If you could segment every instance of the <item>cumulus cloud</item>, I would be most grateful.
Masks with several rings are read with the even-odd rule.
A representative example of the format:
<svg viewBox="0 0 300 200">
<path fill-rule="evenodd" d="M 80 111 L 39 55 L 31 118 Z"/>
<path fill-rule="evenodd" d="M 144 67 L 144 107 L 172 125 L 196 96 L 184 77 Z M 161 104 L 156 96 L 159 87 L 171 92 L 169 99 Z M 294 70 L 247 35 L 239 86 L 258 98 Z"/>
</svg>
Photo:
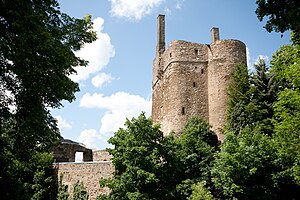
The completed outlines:
<svg viewBox="0 0 300 200">
<path fill-rule="evenodd" d="M 115 56 L 115 51 L 114 47 L 111 43 L 110 37 L 107 33 L 103 33 L 104 19 L 100 17 L 93 19 L 93 29 L 97 34 L 97 40 L 92 43 L 86 44 L 84 46 L 80 51 L 75 52 L 76 56 L 77 56 L 88 61 L 89 61 L 89 63 L 87 67 L 85 67 L 79 66 L 75 68 L 78 74 L 74 74 L 70 75 L 70 77 L 73 81 L 77 82 L 82 81 L 88 79 L 90 75 L 98 72 L 106 66 L 109 62 L 111 58 Z"/>
<path fill-rule="evenodd" d="M 109 83 L 116 78 L 112 77 L 110 74 L 102 73 L 101 73 L 92 78 L 92 84 L 96 87 L 101 88 L 105 83 Z"/>
<path fill-rule="evenodd" d="M 249 48 L 247 47 L 246 47 L 247 63 L 248 68 L 250 72 L 254 72 L 255 70 L 255 69 L 254 65 L 258 63 L 259 59 L 263 59 L 268 66 L 269 61 L 270 61 L 269 57 L 265 55 L 259 55 L 255 57 L 251 57 Z"/>
<path fill-rule="evenodd" d="M 144 99 L 144 98 L 138 95 L 134 95 L 124 92 L 118 92 L 110 96 L 106 96 L 103 94 L 96 93 L 92 94 L 87 93 L 83 95 L 80 102 L 80 106 L 86 108 L 94 108 L 103 109 L 107 110 L 101 120 L 101 126 L 98 135 L 100 137 L 109 137 L 120 128 L 124 126 L 125 119 L 127 118 L 131 119 L 132 117 L 136 117 L 143 111 L 145 111 L 147 116 L 150 116 L 151 110 L 151 100 Z M 96 135 L 96 131 L 92 133 Z"/>
<path fill-rule="evenodd" d="M 73 126 L 69 123 L 59 115 L 53 117 L 57 120 L 57 124 L 59 129 L 62 134 L 64 130 L 71 129 L 72 127 Z"/>
<path fill-rule="evenodd" d="M 150 14 L 154 8 L 155 8 L 161 5 L 164 0 L 110 0 L 111 2 L 111 12 L 113 16 L 122 17 L 124 17 L 130 19 L 139 20 L 143 17 Z"/>
<path fill-rule="evenodd" d="M 85 144 L 88 148 L 95 149 L 97 148 L 97 146 L 103 138 L 101 136 L 95 129 L 84 129 L 80 134 L 77 140 L 81 143 Z"/>
<path fill-rule="evenodd" d="M 255 64 L 257 64 L 261 58 L 262 59 L 266 62 L 264 63 L 267 63 L 269 62 L 269 57 L 265 55 L 258 55 L 255 61 Z"/>
</svg>

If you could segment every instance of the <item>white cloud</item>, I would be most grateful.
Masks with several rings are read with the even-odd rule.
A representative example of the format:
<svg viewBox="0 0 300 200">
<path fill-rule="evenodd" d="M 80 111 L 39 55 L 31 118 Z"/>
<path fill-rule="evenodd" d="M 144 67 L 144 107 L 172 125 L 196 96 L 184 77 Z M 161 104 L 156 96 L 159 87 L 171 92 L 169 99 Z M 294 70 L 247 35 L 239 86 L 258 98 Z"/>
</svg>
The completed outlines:
<svg viewBox="0 0 300 200">
<path fill-rule="evenodd" d="M 120 127 L 124 127 L 124 123 L 126 118 L 132 119 L 132 117 L 136 117 L 143 111 L 145 111 L 147 116 L 150 116 L 151 110 L 151 100 L 144 99 L 144 98 L 138 95 L 134 95 L 124 92 L 118 92 L 109 96 L 105 96 L 101 94 L 96 93 L 92 94 L 87 93 L 83 95 L 80 104 L 81 107 L 90 108 L 106 109 L 107 110 L 101 120 L 100 133 L 104 135 L 111 134 L 117 131 Z"/>
<path fill-rule="evenodd" d="M 248 47 L 246 47 L 246 55 L 248 70 L 251 66 L 250 59 L 250 52 Z"/>
<path fill-rule="evenodd" d="M 70 75 L 70 77 L 73 81 L 77 82 L 85 80 L 89 78 L 90 74 L 93 74 L 98 72 L 102 69 L 109 63 L 110 59 L 110 58 L 114 57 L 115 53 L 114 47 L 111 43 L 110 36 L 106 33 L 101 32 L 103 31 L 104 19 L 100 17 L 93 19 L 93 29 L 97 34 L 97 40 L 92 43 L 86 44 L 84 46 L 80 51 L 75 52 L 76 56 L 77 56 L 88 61 L 90 61 L 89 62 L 88 66 L 84 67 L 80 66 L 76 67 L 77 74 Z"/>
<path fill-rule="evenodd" d="M 172 11 L 168 8 L 167 7 L 164 9 L 164 13 L 167 15 L 171 15 Z"/>
<path fill-rule="evenodd" d="M 261 58 L 262 59 L 266 62 L 264 63 L 267 63 L 269 62 L 269 57 L 265 55 L 258 55 L 255 61 L 255 64 L 257 64 Z"/>
<path fill-rule="evenodd" d="M 110 74 L 102 73 L 101 73 L 92 78 L 92 84 L 96 87 L 101 88 L 105 83 L 109 83 L 116 78 L 112 77 Z"/>
<path fill-rule="evenodd" d="M 94 129 L 86 129 L 82 131 L 79 136 L 78 139 L 79 142 L 85 144 L 88 148 L 95 149 L 96 149 L 101 140 L 103 140 L 103 139 L 99 133 Z"/>
<path fill-rule="evenodd" d="M 163 0 L 110 0 L 111 2 L 111 12 L 113 16 L 124 17 L 131 19 L 138 20 L 139 20 L 146 15 L 149 15 L 152 11 L 155 8 L 161 5 L 161 3 L 165 1 Z"/>
<path fill-rule="evenodd" d="M 182 5 L 184 1 L 185 0 L 178 0 L 176 3 L 175 8 L 179 10 L 183 9 L 182 8 Z"/>
<path fill-rule="evenodd" d="M 250 72 L 254 72 L 255 70 L 254 64 L 257 64 L 259 60 L 259 59 L 263 59 L 267 65 L 268 65 L 268 64 L 270 60 L 268 56 L 264 55 L 259 55 L 255 58 L 256 57 L 252 57 L 251 58 L 249 49 L 250 48 L 246 47 L 247 63 L 248 69 Z"/>
<path fill-rule="evenodd" d="M 54 116 L 54 117 L 57 121 L 57 124 L 59 129 L 62 134 L 64 130 L 71 129 L 72 127 L 73 126 L 69 123 L 59 115 L 58 116 Z"/>
</svg>

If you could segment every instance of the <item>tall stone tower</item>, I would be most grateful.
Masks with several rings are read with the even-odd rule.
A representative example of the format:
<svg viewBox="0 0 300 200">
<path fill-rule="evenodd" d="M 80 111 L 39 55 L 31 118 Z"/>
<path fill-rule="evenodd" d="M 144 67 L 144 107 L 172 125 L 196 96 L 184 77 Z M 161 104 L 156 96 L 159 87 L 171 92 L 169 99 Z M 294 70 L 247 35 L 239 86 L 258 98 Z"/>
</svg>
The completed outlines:
<svg viewBox="0 0 300 200">
<path fill-rule="evenodd" d="M 212 128 L 218 135 L 219 140 L 224 140 L 220 130 L 224 126 L 227 104 L 227 95 L 226 90 L 230 77 L 235 65 L 242 63 L 246 64 L 246 47 L 243 42 L 236 40 L 220 40 L 219 33 L 219 29 L 214 27 L 211 31 L 212 35 L 212 44 L 201 44 L 177 40 L 170 42 L 167 49 L 165 46 L 165 15 L 158 15 L 158 29 L 156 55 L 153 63 L 152 82 L 152 115 L 153 123 L 160 123 L 163 132 L 166 135 L 173 131 L 177 134 L 181 133 L 187 120 L 192 116 L 200 116 L 207 120 L 213 128 Z"/>
</svg>

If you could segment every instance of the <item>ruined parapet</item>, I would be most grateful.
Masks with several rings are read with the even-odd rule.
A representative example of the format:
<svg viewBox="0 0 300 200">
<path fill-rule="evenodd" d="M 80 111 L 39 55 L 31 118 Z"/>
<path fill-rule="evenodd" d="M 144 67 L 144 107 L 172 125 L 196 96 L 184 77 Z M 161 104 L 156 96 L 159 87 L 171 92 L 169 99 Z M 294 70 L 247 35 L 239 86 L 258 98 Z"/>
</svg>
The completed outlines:
<svg viewBox="0 0 300 200">
<path fill-rule="evenodd" d="M 107 150 L 95 150 L 97 151 L 93 151 L 93 160 L 94 162 L 105 161 L 111 161 L 112 159 L 112 154 L 111 156 Z"/>
<path fill-rule="evenodd" d="M 82 144 L 75 142 L 71 140 L 62 139 L 60 144 L 56 147 L 53 149 L 54 159 L 55 162 L 75 162 L 75 156 L 76 152 L 83 152 L 83 160 L 84 162 L 93 161 L 93 155 L 92 150 L 87 148 Z"/>
</svg>

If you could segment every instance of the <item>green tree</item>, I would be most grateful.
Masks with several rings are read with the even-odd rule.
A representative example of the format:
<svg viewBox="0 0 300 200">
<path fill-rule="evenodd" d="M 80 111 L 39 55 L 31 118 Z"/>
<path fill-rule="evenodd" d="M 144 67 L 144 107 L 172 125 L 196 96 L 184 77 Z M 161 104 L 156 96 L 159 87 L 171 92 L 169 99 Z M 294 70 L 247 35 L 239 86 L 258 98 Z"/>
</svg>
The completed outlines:
<svg viewBox="0 0 300 200">
<path fill-rule="evenodd" d="M 221 148 L 221 152 L 219 153 L 212 170 L 213 179 L 212 179 L 217 190 L 220 190 L 222 194 L 222 198 L 229 199 L 271 199 L 276 195 L 274 192 L 272 178 L 272 172 L 277 169 L 274 163 L 276 149 L 269 137 L 256 131 L 251 130 L 248 128 L 244 128 L 238 136 L 232 133 L 227 133 L 225 137 L 225 141 Z"/>
<path fill-rule="evenodd" d="M 203 181 L 204 182 L 199 182 L 196 184 L 192 185 L 192 192 L 191 196 L 187 199 L 192 200 L 212 200 L 214 199 L 212 194 L 211 193 L 205 186 L 205 182 Z"/>
<path fill-rule="evenodd" d="M 147 119 L 143 112 L 137 119 L 133 118 L 131 121 L 127 120 L 125 129 L 119 129 L 109 141 L 115 148 L 109 150 L 113 157 L 113 162 L 116 171 L 112 180 L 101 180 L 101 187 L 108 186 L 113 191 L 108 195 L 100 195 L 97 199 L 185 199 L 191 195 L 193 184 L 203 180 L 210 182 L 210 168 L 212 164 L 213 154 L 216 150 L 218 143 L 217 137 L 215 133 L 209 130 L 209 125 L 201 119 L 194 117 L 189 120 L 181 137 L 177 138 L 174 134 L 164 137 L 158 125 L 153 126 L 151 119 Z"/>
<path fill-rule="evenodd" d="M 61 175 L 59 181 L 58 185 L 57 200 L 68 200 L 69 198 L 68 187 L 69 186 L 62 183 L 63 175 Z"/>
<path fill-rule="evenodd" d="M 277 99 L 277 86 L 274 74 L 270 73 L 263 59 L 259 59 L 255 65 L 254 63 L 255 72 L 250 75 L 250 87 L 249 91 L 250 99 L 248 107 L 249 113 L 251 117 L 250 123 L 254 126 L 260 127 L 261 131 L 266 134 L 271 135 L 273 132 L 273 125 L 271 121 L 273 117 L 274 111 L 274 104 Z"/>
<path fill-rule="evenodd" d="M 277 162 L 281 169 L 280 173 L 276 174 L 276 178 L 277 184 L 281 186 L 288 194 L 296 195 L 300 185 L 299 178 L 299 171 L 300 165 L 299 161 L 300 155 L 299 147 L 300 141 L 299 137 L 300 125 L 300 76 L 299 72 L 300 68 L 300 45 L 287 45 L 281 47 L 274 55 L 271 62 L 272 68 L 272 73 L 276 74 L 276 77 L 281 86 L 278 95 L 278 100 L 274 106 L 274 118 L 273 120 L 275 132 L 275 141 L 277 142 L 278 156 Z M 285 184 L 289 182 L 289 185 Z"/>
<path fill-rule="evenodd" d="M 277 80 L 280 84 L 278 95 L 278 100 L 274 106 L 275 108 L 275 118 L 274 116 L 275 131 L 278 133 L 288 133 L 292 137 L 299 137 L 300 123 L 300 87 L 300 77 L 299 73 L 300 67 L 300 45 L 287 45 L 281 47 L 274 55 L 271 62 L 272 68 L 272 73 L 276 75 Z"/>
<path fill-rule="evenodd" d="M 209 186 L 211 182 L 211 172 L 212 162 L 214 159 L 214 154 L 218 148 L 219 142 L 217 136 L 214 132 L 210 130 L 209 124 L 202 119 L 198 117 L 191 117 L 187 122 L 185 126 L 184 130 L 180 137 L 177 139 L 179 146 L 177 155 L 180 160 L 181 168 L 181 172 L 177 174 L 177 179 L 183 181 L 177 185 L 177 189 L 180 194 L 181 199 L 186 198 L 190 196 L 192 191 L 192 185 L 198 182 L 203 181 L 207 182 Z"/>
<path fill-rule="evenodd" d="M 73 196 L 72 200 L 88 200 L 89 196 L 87 191 L 83 184 L 83 183 L 78 181 L 78 182 L 75 183 L 73 192 Z"/>
<path fill-rule="evenodd" d="M 45 175 L 39 169 L 32 160 L 36 154 L 46 152 L 57 142 L 60 136 L 55 119 L 51 115 L 48 108 L 60 108 L 62 99 L 72 102 L 75 98 L 74 93 L 79 90 L 78 85 L 67 76 L 77 72 L 73 67 L 80 66 L 85 66 L 87 62 L 75 56 L 74 52 L 80 49 L 84 43 L 91 42 L 96 39 L 95 33 L 91 31 L 92 25 L 90 15 L 83 19 L 75 19 L 59 11 L 59 6 L 56 0 L 24 0 L 16 1 L 2 0 L 0 4 L 0 100 L 0 157 L 1 161 L 0 172 L 0 185 L 3 199 L 19 199 L 42 198 L 44 192 L 39 192 L 38 180 Z M 12 104 L 16 109 L 12 112 L 9 108 Z"/>
<path fill-rule="evenodd" d="M 28 171 L 28 175 L 34 172 L 33 179 L 33 184 L 29 184 L 26 186 L 31 187 L 26 190 L 31 191 L 32 191 L 33 195 L 31 198 L 33 200 L 40 200 L 45 199 L 43 200 L 52 199 L 56 199 L 57 191 L 56 192 L 57 185 L 56 181 L 57 179 L 55 176 L 53 168 L 53 157 L 52 153 L 42 152 L 44 153 L 36 152 L 34 153 L 30 159 L 28 163 L 29 167 Z"/>
<path fill-rule="evenodd" d="M 247 106 L 250 102 L 250 97 L 249 93 L 250 87 L 248 72 L 247 68 L 244 64 L 240 64 L 235 67 L 233 72 L 227 89 L 228 95 L 228 104 L 226 119 L 226 129 L 233 131 L 237 135 L 241 129 L 250 124 L 249 110 Z"/>
<path fill-rule="evenodd" d="M 243 107 L 249 115 L 249 125 L 242 127 L 237 126 L 240 134 L 236 135 L 231 132 L 227 133 L 224 143 L 216 160 L 212 171 L 214 186 L 222 193 L 221 198 L 254 199 L 296 199 L 299 195 L 299 146 L 300 142 L 299 137 L 299 113 L 300 109 L 299 105 L 299 88 L 300 82 L 299 69 L 299 49 L 298 45 L 289 45 L 281 47 L 273 57 L 271 61 L 271 69 L 267 70 L 265 63 L 261 61 L 255 66 L 256 71 L 250 75 L 249 104 Z"/>
<path fill-rule="evenodd" d="M 110 180 L 111 181 L 106 180 L 106 185 L 112 190 L 108 197 L 98 197 L 98 199 L 102 199 L 106 198 L 111 199 L 157 199 L 166 197 L 165 185 L 160 182 L 168 180 L 160 180 L 160 175 L 163 175 L 162 166 L 165 162 L 162 153 L 163 139 L 163 133 L 159 130 L 159 126 L 152 126 L 152 121 L 146 118 L 143 112 L 138 118 L 134 118 L 125 122 L 126 128 L 124 129 L 119 129 L 109 141 L 116 148 L 108 150 L 113 157 L 113 162 L 115 169 L 114 179 Z M 101 186 L 105 186 L 102 183 Z"/>
<path fill-rule="evenodd" d="M 261 21 L 265 18 L 263 17 L 268 17 L 268 19 L 266 23 L 265 28 L 268 32 L 274 31 L 283 33 L 284 32 L 288 30 L 290 30 L 294 32 L 294 36 L 293 37 L 299 41 L 300 37 L 300 20 L 299 22 L 300 14 L 300 2 L 297 0 L 256 0 L 256 5 L 257 3 L 258 7 L 256 10 L 256 13 L 259 20 Z"/>
<path fill-rule="evenodd" d="M 253 129 L 259 126 L 262 132 L 270 135 L 273 133 L 273 129 L 272 120 L 274 112 L 274 104 L 277 98 L 277 86 L 276 82 L 275 75 L 269 72 L 264 60 L 260 59 L 255 65 L 254 63 L 255 71 L 248 75 L 247 70 L 244 65 L 238 65 L 233 73 L 231 81 L 228 88 L 228 97 L 229 95 L 228 106 L 226 124 L 226 129 L 237 134 L 245 127 L 249 127 Z"/>
</svg>

